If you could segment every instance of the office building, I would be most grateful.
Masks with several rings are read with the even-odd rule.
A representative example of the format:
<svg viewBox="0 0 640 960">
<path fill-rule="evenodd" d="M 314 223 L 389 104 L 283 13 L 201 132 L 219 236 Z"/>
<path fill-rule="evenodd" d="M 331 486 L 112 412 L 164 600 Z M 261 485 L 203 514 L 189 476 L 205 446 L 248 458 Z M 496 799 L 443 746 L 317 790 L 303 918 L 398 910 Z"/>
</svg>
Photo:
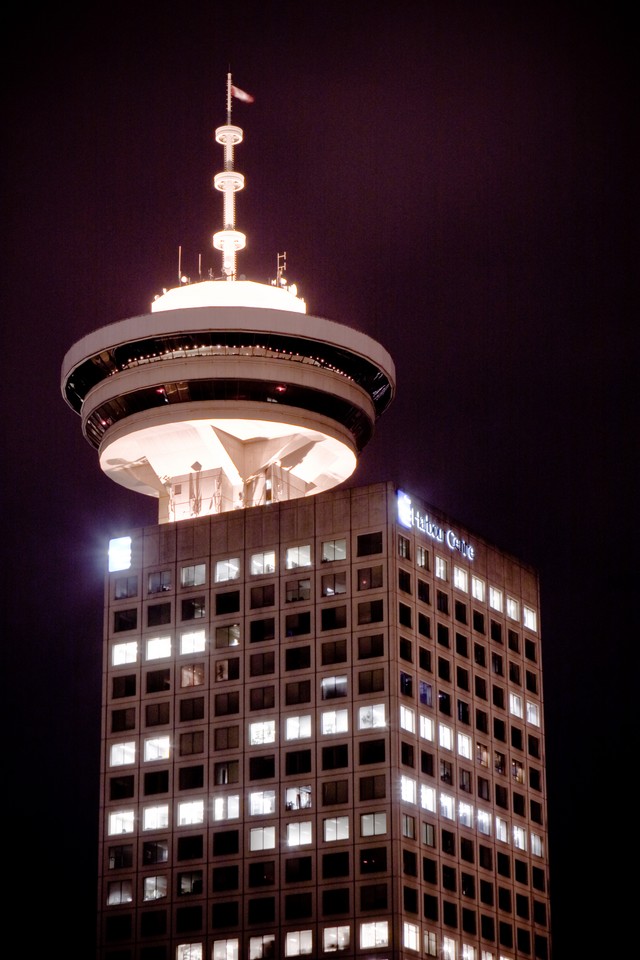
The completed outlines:
<svg viewBox="0 0 640 960">
<path fill-rule="evenodd" d="M 537 573 L 393 483 L 344 487 L 395 388 L 394 365 L 381 345 L 337 323 L 306 316 L 306 306 L 279 273 L 273 286 L 235 280 L 235 250 L 242 248 L 231 197 L 242 185 L 231 150 L 242 138 L 230 121 L 232 86 L 228 77 L 227 124 L 215 133 L 225 149 L 225 173 L 215 181 L 225 200 L 222 279 L 187 283 L 163 294 L 150 314 L 107 327 L 74 346 L 63 364 L 63 389 L 109 477 L 159 500 L 159 524 L 125 532 L 111 543 L 105 584 L 98 955 L 103 960 L 238 960 L 339 955 L 345 958 L 483 960 L 551 958 L 539 592 Z"/>
</svg>

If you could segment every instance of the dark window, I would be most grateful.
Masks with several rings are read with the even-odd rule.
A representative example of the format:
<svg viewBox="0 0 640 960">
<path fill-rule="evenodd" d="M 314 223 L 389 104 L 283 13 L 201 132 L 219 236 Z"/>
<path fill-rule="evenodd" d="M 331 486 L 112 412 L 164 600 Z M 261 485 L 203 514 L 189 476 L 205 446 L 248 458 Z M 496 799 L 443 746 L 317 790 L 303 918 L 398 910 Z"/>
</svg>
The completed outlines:
<svg viewBox="0 0 640 960">
<path fill-rule="evenodd" d="M 358 655 L 359 659 L 363 659 L 381 656 L 384 654 L 384 639 L 383 634 L 361 636 L 358 638 Z"/>
<path fill-rule="evenodd" d="M 401 671 L 399 679 L 400 693 L 408 697 L 413 697 L 413 679 L 411 675 Z"/>
<path fill-rule="evenodd" d="M 357 557 L 366 556 L 382 552 L 382 531 L 373 533 L 361 535 L 357 536 Z"/>
<path fill-rule="evenodd" d="M 250 689 L 249 698 L 251 711 L 269 709 L 273 707 L 275 703 L 275 687 L 271 685 L 260 687 L 254 687 Z"/>
<path fill-rule="evenodd" d="M 127 776 L 111 777 L 109 783 L 110 790 L 109 794 L 110 800 L 119 800 L 128 798 L 134 796 L 134 778 L 132 774 Z"/>
<path fill-rule="evenodd" d="M 402 741 L 401 742 L 401 764 L 411 767 L 414 767 L 415 763 L 414 756 L 414 746 Z"/>
<path fill-rule="evenodd" d="M 434 776 L 434 755 L 424 750 L 421 753 L 421 772 L 428 776 Z"/>
<path fill-rule="evenodd" d="M 204 731 L 198 730 L 180 734 L 179 745 L 179 754 L 182 756 L 204 753 Z"/>
<path fill-rule="evenodd" d="M 506 726 L 504 721 L 500 718 L 494 717 L 493 726 L 494 738 L 502 742 L 506 742 Z"/>
<path fill-rule="evenodd" d="M 345 639 L 343 640 L 327 641 L 322 644 L 321 649 L 321 659 L 322 665 L 328 665 L 347 661 L 347 643 Z"/>
<path fill-rule="evenodd" d="M 193 697 L 180 700 L 179 711 L 180 721 L 194 721 L 204 719 L 204 697 Z"/>
<path fill-rule="evenodd" d="M 504 809 L 508 809 L 508 792 L 507 788 L 501 785 L 497 784 L 495 786 L 495 801 L 496 805 Z"/>
<path fill-rule="evenodd" d="M 213 868 L 212 877 L 212 885 L 215 890 L 229 890 L 238 888 L 239 884 L 239 872 L 237 866 L 233 865 L 231 866 L 219 867 Z"/>
<path fill-rule="evenodd" d="M 400 569 L 398 572 L 398 586 L 401 591 L 411 594 L 412 590 L 411 583 L 411 575 L 407 571 Z"/>
<path fill-rule="evenodd" d="M 311 750 L 288 751 L 285 756 L 285 769 L 286 775 L 290 775 L 307 773 L 311 771 Z"/>
<path fill-rule="evenodd" d="M 136 674 L 118 676 L 112 677 L 112 695 L 113 699 L 136 695 Z"/>
<path fill-rule="evenodd" d="M 431 625 L 430 618 L 424 614 L 419 612 L 418 615 L 418 631 L 420 635 L 429 638 L 431 637 Z"/>
<path fill-rule="evenodd" d="M 234 680 L 239 678 L 240 664 L 239 658 L 232 658 L 228 659 L 215 661 L 215 681 L 218 682 L 229 680 Z"/>
<path fill-rule="evenodd" d="M 349 763 L 348 752 L 348 744 L 337 744 L 322 748 L 322 769 L 327 770 L 347 767 Z"/>
<path fill-rule="evenodd" d="M 470 863 L 474 863 L 474 856 L 475 852 L 474 841 L 466 837 L 460 837 L 460 855 L 462 859 Z"/>
<path fill-rule="evenodd" d="M 512 661 L 509 661 L 509 678 L 510 682 L 514 684 L 521 685 L 521 675 L 520 666 Z"/>
<path fill-rule="evenodd" d="M 199 597 L 182 599 L 181 606 L 182 621 L 197 619 L 201 618 L 205 616 L 205 599 L 203 595 Z"/>
<path fill-rule="evenodd" d="M 348 888 L 338 888 L 336 889 L 330 888 L 322 891 L 322 911 L 323 915 L 328 916 L 350 912 L 350 892 Z"/>
<path fill-rule="evenodd" d="M 492 641 L 502 644 L 502 627 L 500 623 L 492 619 L 491 618 L 490 625 L 490 636 Z"/>
<path fill-rule="evenodd" d="M 419 690 L 419 702 L 425 705 L 432 706 L 433 704 L 433 691 L 432 684 L 422 680 L 420 680 L 418 684 Z"/>
<path fill-rule="evenodd" d="M 493 853 L 491 848 L 481 844 L 479 846 L 479 862 L 480 866 L 487 870 L 492 871 L 493 869 Z"/>
<path fill-rule="evenodd" d="M 301 647 L 296 647 L 287 649 L 285 655 L 285 667 L 286 671 L 304 669 L 309 669 L 310 665 L 310 646 L 305 646 Z"/>
<path fill-rule="evenodd" d="M 171 687 L 171 673 L 169 668 L 150 671 L 146 674 L 146 693 L 152 693 L 163 692 L 168 691 Z"/>
<path fill-rule="evenodd" d="M 215 716 L 221 716 L 239 713 L 239 691 L 234 691 L 227 693 L 217 694 L 214 699 L 214 708 Z"/>
<path fill-rule="evenodd" d="M 413 888 L 407 886 L 403 886 L 403 907 L 406 912 L 414 914 L 418 914 L 418 892 Z"/>
<path fill-rule="evenodd" d="M 446 864 L 442 864 L 442 884 L 443 888 L 452 892 L 456 892 L 457 886 L 457 873 L 456 868 Z"/>
<path fill-rule="evenodd" d="M 510 856 L 505 853 L 498 852 L 496 857 L 497 863 L 497 873 L 502 876 L 509 878 L 511 877 L 511 863 Z"/>
<path fill-rule="evenodd" d="M 538 692 L 538 683 L 537 674 L 536 674 L 528 670 L 524 672 L 525 674 L 526 689 L 530 692 L 537 694 Z"/>
<path fill-rule="evenodd" d="M 213 834 L 213 855 L 217 856 L 237 854 L 239 849 L 239 830 L 231 830 Z"/>
<path fill-rule="evenodd" d="M 474 643 L 474 657 L 475 663 L 479 666 L 486 667 L 486 651 L 484 645 L 478 643 Z"/>
<path fill-rule="evenodd" d="M 249 887 L 273 885 L 275 882 L 275 860 L 268 861 L 255 861 L 249 863 Z"/>
<path fill-rule="evenodd" d="M 286 602 L 306 601 L 310 599 L 311 593 L 311 582 L 309 578 L 290 580 L 286 584 Z"/>
<path fill-rule="evenodd" d="M 440 712 L 448 716 L 452 715 L 451 714 L 451 695 L 443 691 L 439 691 L 438 696 L 438 708 Z"/>
<path fill-rule="evenodd" d="M 532 886 L 539 891 L 544 892 L 546 888 L 544 869 L 537 867 L 532 867 Z"/>
<path fill-rule="evenodd" d="M 251 621 L 250 626 L 250 643 L 274 640 L 275 636 L 275 618 L 266 618 L 266 619 Z"/>
<path fill-rule="evenodd" d="M 508 633 L 508 645 L 509 649 L 519 654 L 520 648 L 520 639 L 518 634 L 509 628 Z"/>
<path fill-rule="evenodd" d="M 495 923 L 493 917 L 487 916 L 481 914 L 481 934 L 482 938 L 492 941 L 495 941 Z"/>
<path fill-rule="evenodd" d="M 147 623 L 148 627 L 153 627 L 170 623 L 171 619 L 171 602 L 150 605 L 147 609 Z"/>
<path fill-rule="evenodd" d="M 463 907 L 462 910 L 462 930 L 468 933 L 475 935 L 476 931 L 476 914 L 475 910 Z"/>
<path fill-rule="evenodd" d="M 449 611 L 449 598 L 447 594 L 437 589 L 436 594 L 436 605 L 439 612 L 448 615 Z"/>
<path fill-rule="evenodd" d="M 519 859 L 520 858 L 514 858 L 514 873 L 516 881 L 523 884 L 528 885 L 528 866 L 526 862 Z"/>
<path fill-rule="evenodd" d="M 177 896 L 199 895 L 203 893 L 203 874 L 201 870 L 195 870 L 187 872 L 179 873 L 177 880 Z"/>
<path fill-rule="evenodd" d="M 288 637 L 298 636 L 310 633 L 311 627 L 311 615 L 309 611 L 305 611 L 287 615 L 285 619 L 285 635 Z"/>
<path fill-rule="evenodd" d="M 358 692 L 361 694 L 383 691 L 385 687 L 385 679 L 384 668 L 372 670 L 365 670 L 358 673 Z"/>
<path fill-rule="evenodd" d="M 117 869 L 128 868 L 133 865 L 133 844 L 126 844 L 109 847 L 109 869 Z"/>
<path fill-rule="evenodd" d="M 375 740 L 361 740 L 359 743 L 359 761 L 361 765 L 376 763 L 381 763 L 385 761 L 385 739 L 377 739 Z"/>
<path fill-rule="evenodd" d="M 114 613 L 114 632 L 121 632 L 136 629 L 137 625 L 137 608 L 131 608 L 133 609 L 119 610 Z"/>
<path fill-rule="evenodd" d="M 115 733 L 133 729 L 135 728 L 136 712 L 135 707 L 129 707 L 131 708 L 113 710 L 111 716 L 111 731 Z"/>
<path fill-rule="evenodd" d="M 426 894 L 423 895 L 423 910 L 425 918 L 429 920 L 436 921 L 438 920 L 438 900 L 437 896 Z"/>
<path fill-rule="evenodd" d="M 521 729 L 517 727 L 512 725 L 511 728 L 511 744 L 514 749 L 523 750 L 523 734 Z"/>
<path fill-rule="evenodd" d="M 287 705 L 306 703 L 310 702 L 311 696 L 311 680 L 302 680 L 300 681 L 294 681 L 286 684 L 285 691 L 285 699 Z"/>
<path fill-rule="evenodd" d="M 430 584 L 420 579 L 417 579 L 417 596 L 419 600 L 427 604 L 430 604 Z"/>
<path fill-rule="evenodd" d="M 486 712 L 478 709 L 476 709 L 476 728 L 482 732 L 487 733 L 488 731 L 488 716 Z"/>
<path fill-rule="evenodd" d="M 493 906 L 494 900 L 494 892 L 493 883 L 485 880 L 480 880 L 480 899 L 483 904 Z"/>
<path fill-rule="evenodd" d="M 224 785 L 237 782 L 239 781 L 239 761 L 234 759 L 217 763 L 214 764 L 214 783 L 217 785 Z"/>
<path fill-rule="evenodd" d="M 333 779 L 322 783 L 322 802 L 323 806 L 333 805 L 347 803 L 349 798 L 348 793 L 348 779 L 338 780 Z"/>
<path fill-rule="evenodd" d="M 275 759 L 274 755 L 265 756 L 251 757 L 249 763 L 249 775 L 251 780 L 257 780 L 271 778 L 275 777 Z"/>
<path fill-rule="evenodd" d="M 507 888 L 499 886 L 498 889 L 498 905 L 501 910 L 511 913 L 512 909 L 511 891 Z"/>
<path fill-rule="evenodd" d="M 275 897 L 266 897 L 257 899 L 249 899 L 248 906 L 248 921 L 250 924 L 274 922 L 275 917 Z"/>
<path fill-rule="evenodd" d="M 472 617 L 473 629 L 477 632 L 485 634 L 485 617 L 483 613 L 479 611 L 474 609 Z"/>
<path fill-rule="evenodd" d="M 196 835 L 181 837 L 178 839 L 177 858 L 180 861 L 203 858 L 204 852 L 204 843 L 202 835 Z"/>
<path fill-rule="evenodd" d="M 384 774 L 368 777 L 361 777 L 359 783 L 359 797 L 361 801 L 377 799 L 384 799 L 386 794 L 386 783 Z"/>
<path fill-rule="evenodd" d="M 442 911 L 443 923 L 447 926 L 453 928 L 457 928 L 458 924 L 458 915 L 457 904 L 444 900 L 442 901 Z"/>
<path fill-rule="evenodd" d="M 438 676 L 443 680 L 450 682 L 451 680 L 451 666 L 450 661 L 444 658 L 440 657 L 438 659 Z"/>
<path fill-rule="evenodd" d="M 265 584 L 252 587 L 250 593 L 250 606 L 252 610 L 266 606 L 272 606 L 275 601 L 275 584 Z"/>
<path fill-rule="evenodd" d="M 285 881 L 288 883 L 295 883 L 308 881 L 312 879 L 312 857 L 308 856 L 290 858 L 285 861 Z"/>
<path fill-rule="evenodd" d="M 501 709 L 504 709 L 504 689 L 499 686 L 494 684 L 492 688 L 492 693 L 493 705 Z"/>
<path fill-rule="evenodd" d="M 403 873 L 410 876 L 417 877 L 417 856 L 415 852 L 403 848 L 402 852 L 403 866 Z"/>
<path fill-rule="evenodd" d="M 326 607 L 321 609 L 321 627 L 322 631 L 326 631 L 336 629 L 345 629 L 347 621 L 347 610 L 346 606 Z"/>
<path fill-rule="evenodd" d="M 438 644 L 448 648 L 450 643 L 449 636 L 449 628 L 445 625 L 441 623 L 437 623 L 437 640 Z"/>
<path fill-rule="evenodd" d="M 455 856 L 456 851 L 455 836 L 453 832 L 443 829 L 441 832 L 441 844 L 443 852 Z"/>
<path fill-rule="evenodd" d="M 346 570 L 323 575 L 321 579 L 321 593 L 323 597 L 332 597 L 347 593 L 347 587 Z"/>
<path fill-rule="evenodd" d="M 454 604 L 454 615 L 456 620 L 461 623 L 467 624 L 467 609 L 466 604 L 461 601 L 456 600 Z"/>
<path fill-rule="evenodd" d="M 214 737 L 215 749 L 218 751 L 229 749 L 237 749 L 239 745 L 239 727 L 236 725 L 232 726 L 215 728 Z"/>
<path fill-rule="evenodd" d="M 496 675 L 503 676 L 503 660 L 501 655 L 492 652 L 491 658 L 492 670 Z"/>
<path fill-rule="evenodd" d="M 151 795 L 168 792 L 169 786 L 169 775 L 167 770 L 145 773 L 144 778 L 144 795 Z"/>
<path fill-rule="evenodd" d="M 431 672 L 431 652 L 427 649 L 423 647 L 419 647 L 419 667 L 423 670 L 427 672 Z"/>
<path fill-rule="evenodd" d="M 164 702 L 147 704 L 145 710 L 145 720 L 147 726 L 152 726 L 166 724 L 170 722 L 170 703 L 166 701 Z"/>
<path fill-rule="evenodd" d="M 423 857 L 423 879 L 426 883 L 437 884 L 438 880 L 438 872 L 437 868 L 438 866 L 437 861 L 427 857 Z"/>
<path fill-rule="evenodd" d="M 312 915 L 312 895 L 309 891 L 305 893 L 285 894 L 285 919 L 290 920 L 309 917 Z"/>
<path fill-rule="evenodd" d="M 275 669 L 275 655 L 273 651 L 269 651 L 264 653 L 258 653 L 250 655 L 250 676 L 258 676 L 272 674 Z"/>
<path fill-rule="evenodd" d="M 384 619 L 383 602 L 382 598 L 375 600 L 363 602 L 358 604 L 358 625 L 380 622 Z"/>
<path fill-rule="evenodd" d="M 366 848 L 360 850 L 360 870 L 362 874 L 367 874 L 386 871 L 387 867 L 387 848 L 383 846 L 382 847 Z"/>
<path fill-rule="evenodd" d="M 232 613 L 239 612 L 240 608 L 240 590 L 233 590 L 216 594 L 215 599 L 215 611 L 217 616 L 227 615 Z"/>
<path fill-rule="evenodd" d="M 525 638 L 525 642 L 524 647 L 525 657 L 533 662 L 537 662 L 536 650 L 536 646 L 535 642 L 531 639 Z"/>
<path fill-rule="evenodd" d="M 169 854 L 168 842 L 164 839 L 159 841 L 148 841 L 143 843 L 143 865 L 151 865 L 167 862 Z"/>
<path fill-rule="evenodd" d="M 382 564 L 370 567 L 362 568 L 357 569 L 357 588 L 359 591 L 364 590 L 381 588 L 383 584 L 383 571 Z"/>
<path fill-rule="evenodd" d="M 483 677 L 475 676 L 474 680 L 475 690 L 476 697 L 486 700 L 487 698 L 487 686 L 486 681 Z"/>
<path fill-rule="evenodd" d="M 459 688 L 468 691 L 469 689 L 469 671 L 464 668 L 460 666 L 457 666 L 456 671 L 456 683 Z"/>
<path fill-rule="evenodd" d="M 322 879 L 330 879 L 349 875 L 349 852 L 338 852 L 340 853 L 323 854 L 322 859 Z M 308 858 L 310 864 L 312 858 Z"/>
<path fill-rule="evenodd" d="M 151 911 L 146 911 L 142 913 L 140 921 L 140 932 L 143 937 L 152 936 L 157 936 L 165 934 L 167 929 L 167 914 L 165 910 L 155 910 Z"/>
<path fill-rule="evenodd" d="M 237 926 L 239 917 L 239 908 L 237 900 L 230 902 L 219 902 L 215 903 L 212 909 L 211 925 L 213 929 L 218 929 L 230 926 Z"/>
</svg>

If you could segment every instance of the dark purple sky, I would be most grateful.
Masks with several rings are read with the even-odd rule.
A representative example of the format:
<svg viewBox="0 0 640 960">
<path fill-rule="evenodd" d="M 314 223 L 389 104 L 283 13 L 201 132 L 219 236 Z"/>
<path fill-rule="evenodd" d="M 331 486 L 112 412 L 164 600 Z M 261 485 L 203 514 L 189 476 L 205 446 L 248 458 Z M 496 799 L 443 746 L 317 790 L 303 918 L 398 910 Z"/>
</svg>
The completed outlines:
<svg viewBox="0 0 640 960">
<path fill-rule="evenodd" d="M 234 101 L 234 119 L 246 132 L 235 162 L 248 184 L 238 200 L 237 223 L 250 239 L 238 269 L 250 279 L 266 281 L 275 275 L 277 253 L 287 250 L 288 276 L 308 302 L 309 313 L 354 325 L 381 341 L 395 359 L 399 391 L 353 477 L 354 484 L 391 479 L 540 570 L 541 579 L 553 929 L 558 959 L 627 946 L 627 889 L 621 873 L 634 820 L 628 784 L 634 772 L 630 647 L 637 631 L 637 517 L 630 504 L 638 442 L 630 376 L 636 342 L 631 309 L 637 263 L 637 82 L 632 30 L 619 5 L 589 9 L 577 2 L 414 2 L 373 14 L 373 4 L 237 3 L 229 15 L 219 3 L 123 5 L 44 11 L 6 31 L 2 213 L 3 414 L 4 678 L 11 761 L 5 781 L 11 831 L 32 861 L 15 887 L 51 925 L 57 945 L 78 931 L 66 957 L 88 958 L 95 912 L 102 584 L 107 539 L 157 519 L 155 502 L 125 492 L 104 477 L 59 389 L 60 361 L 74 341 L 102 325 L 146 311 L 155 294 L 176 282 L 179 245 L 185 272 L 220 265 L 210 237 L 221 225 L 221 197 L 211 186 L 222 159 L 212 131 L 224 120 L 225 72 L 257 99 L 249 106 Z"/>
</svg>

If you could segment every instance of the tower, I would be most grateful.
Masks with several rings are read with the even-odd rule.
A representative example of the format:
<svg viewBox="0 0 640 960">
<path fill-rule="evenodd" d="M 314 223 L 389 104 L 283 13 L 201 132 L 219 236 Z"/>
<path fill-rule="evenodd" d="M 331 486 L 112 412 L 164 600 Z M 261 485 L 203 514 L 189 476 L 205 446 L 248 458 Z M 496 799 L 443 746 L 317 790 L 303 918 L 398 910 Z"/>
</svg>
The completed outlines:
<svg viewBox="0 0 640 960">
<path fill-rule="evenodd" d="M 397 960 L 428 956 L 451 960 L 549 959 L 550 947 L 539 591 L 535 572 L 392 483 L 343 488 L 396 387 L 393 363 L 379 343 L 338 323 L 310 316 L 279 261 L 274 285 L 237 280 L 236 259 L 246 240 L 236 228 L 235 195 L 244 185 L 233 158 L 243 132 L 231 123 L 231 97 L 243 95 L 227 77 L 227 121 L 215 134 L 224 151 L 224 171 L 213 179 L 224 198 L 223 228 L 212 241 L 223 257 L 222 278 L 182 284 L 157 298 L 148 314 L 108 326 L 74 345 L 63 363 L 63 391 L 108 477 L 159 500 L 159 522 L 111 541 L 105 591 L 99 895 L 99 957 L 103 960 L 252 960 L 305 956 Z"/>
</svg>

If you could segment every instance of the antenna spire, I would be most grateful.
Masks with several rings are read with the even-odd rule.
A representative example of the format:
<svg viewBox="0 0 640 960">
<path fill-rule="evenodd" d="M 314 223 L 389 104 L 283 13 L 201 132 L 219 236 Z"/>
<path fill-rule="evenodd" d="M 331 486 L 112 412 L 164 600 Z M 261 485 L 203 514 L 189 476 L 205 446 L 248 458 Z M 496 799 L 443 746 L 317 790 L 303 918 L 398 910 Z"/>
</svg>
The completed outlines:
<svg viewBox="0 0 640 960">
<path fill-rule="evenodd" d="M 222 273 L 227 280 L 236 280 L 236 255 L 239 250 L 244 250 L 247 242 L 247 237 L 236 228 L 236 193 L 244 188 L 244 176 L 233 169 L 233 148 L 242 142 L 243 133 L 241 128 L 231 124 L 231 98 L 235 97 L 248 103 L 253 103 L 253 97 L 231 84 L 231 73 L 227 73 L 227 121 L 225 125 L 216 129 L 216 140 L 224 147 L 224 170 L 213 177 L 213 186 L 223 194 L 223 228 L 213 235 L 213 244 L 216 250 L 222 250 Z"/>
</svg>

